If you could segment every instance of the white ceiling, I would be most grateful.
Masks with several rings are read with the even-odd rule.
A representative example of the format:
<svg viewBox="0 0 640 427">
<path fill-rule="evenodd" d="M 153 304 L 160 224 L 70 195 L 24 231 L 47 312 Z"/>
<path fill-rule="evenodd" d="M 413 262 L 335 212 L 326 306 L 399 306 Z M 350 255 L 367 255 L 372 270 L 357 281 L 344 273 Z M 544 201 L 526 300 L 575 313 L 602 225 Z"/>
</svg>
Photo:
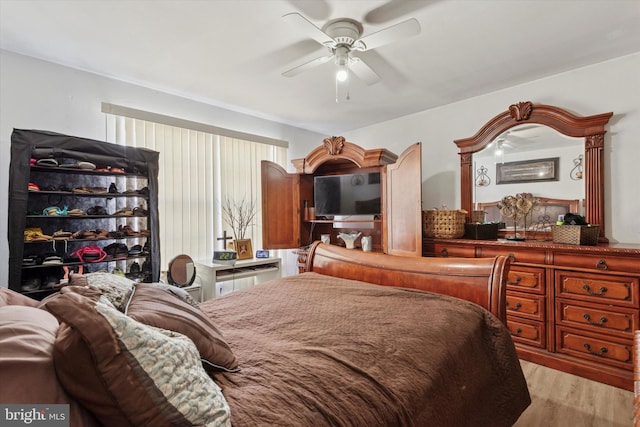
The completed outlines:
<svg viewBox="0 0 640 427">
<path fill-rule="evenodd" d="M 178 95 L 330 135 L 354 129 L 640 51 L 640 0 L 228 0 L 0 0 L 0 48 L 9 50 Z M 281 73 L 307 60 L 326 54 L 327 50 L 286 23 L 281 15 L 298 11 L 319 27 L 332 18 L 347 17 L 361 21 L 366 35 L 409 18 L 416 18 L 422 26 L 422 34 L 359 54 L 383 79 L 370 87 L 351 78 L 350 101 L 335 102 L 334 65 L 330 62 L 293 77 L 283 77 Z"/>
</svg>

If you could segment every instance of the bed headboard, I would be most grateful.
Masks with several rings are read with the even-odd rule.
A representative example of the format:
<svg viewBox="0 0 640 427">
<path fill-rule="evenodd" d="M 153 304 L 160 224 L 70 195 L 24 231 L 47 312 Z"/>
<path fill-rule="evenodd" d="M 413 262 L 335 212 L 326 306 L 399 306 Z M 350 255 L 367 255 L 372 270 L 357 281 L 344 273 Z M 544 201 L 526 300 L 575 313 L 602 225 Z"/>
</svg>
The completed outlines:
<svg viewBox="0 0 640 427">
<path fill-rule="evenodd" d="M 315 242 L 309 250 L 306 267 L 306 271 L 383 285 L 418 289 L 451 296 L 467 300 L 486 308 L 506 324 L 506 282 L 510 261 L 505 255 L 492 258 L 457 258 L 453 257 L 437 258 L 398 256 L 372 252 L 368 252 Z"/>
<path fill-rule="evenodd" d="M 546 222 L 549 224 L 555 224 L 559 215 L 563 215 L 567 213 L 582 213 L 582 204 L 580 199 L 561 199 L 540 197 L 536 197 L 540 203 L 539 209 L 533 211 L 532 216 L 529 221 L 528 226 L 533 226 L 537 223 Z M 493 201 L 491 202 L 481 202 L 477 203 L 477 210 L 485 212 L 485 221 L 490 222 L 505 222 L 507 226 L 513 226 L 513 220 L 508 218 L 502 218 L 500 211 L 497 207 L 499 201 Z"/>
</svg>

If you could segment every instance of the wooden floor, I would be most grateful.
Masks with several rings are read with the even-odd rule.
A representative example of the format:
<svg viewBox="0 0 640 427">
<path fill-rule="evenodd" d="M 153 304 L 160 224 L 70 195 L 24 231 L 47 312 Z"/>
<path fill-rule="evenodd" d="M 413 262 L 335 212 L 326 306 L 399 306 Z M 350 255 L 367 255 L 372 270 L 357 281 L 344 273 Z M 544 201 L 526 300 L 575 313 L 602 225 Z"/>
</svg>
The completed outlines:
<svg viewBox="0 0 640 427">
<path fill-rule="evenodd" d="M 632 427 L 633 397 L 633 392 L 606 385 L 525 361 L 520 361 L 529 387 L 532 403 L 516 422 L 515 427 L 564 427 L 568 426 L 583 427 Z"/>
</svg>

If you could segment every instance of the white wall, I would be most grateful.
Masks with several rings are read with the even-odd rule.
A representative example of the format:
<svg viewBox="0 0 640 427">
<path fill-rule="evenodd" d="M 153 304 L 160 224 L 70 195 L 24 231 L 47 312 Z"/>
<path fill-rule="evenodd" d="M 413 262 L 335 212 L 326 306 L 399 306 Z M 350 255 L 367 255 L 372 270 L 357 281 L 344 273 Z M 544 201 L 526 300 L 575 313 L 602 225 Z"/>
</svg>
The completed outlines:
<svg viewBox="0 0 640 427">
<path fill-rule="evenodd" d="M 9 52 L 0 50 L 0 258 L 0 286 L 8 286 L 8 254 L 7 227 L 8 200 L 7 195 L 10 158 L 10 138 L 13 128 L 45 130 L 99 140 L 106 140 L 105 116 L 101 111 L 101 102 L 107 102 L 240 131 L 289 141 L 291 158 L 304 157 L 311 147 L 319 146 L 326 136 L 267 120 L 211 106 L 85 72 L 76 70 Z M 292 261 L 287 263 L 286 273 L 295 273 L 295 256 L 291 255 Z"/>
<path fill-rule="evenodd" d="M 436 108 L 357 130 L 344 135 L 348 141 L 370 148 L 385 147 L 398 154 L 412 143 L 422 141 L 423 207 L 428 209 L 446 204 L 449 208 L 460 207 L 459 154 L 453 140 L 472 136 L 490 119 L 506 110 L 510 104 L 522 101 L 558 106 L 581 116 L 593 115 L 612 111 L 614 114 L 607 127 L 605 138 L 605 220 L 606 236 L 613 242 L 640 244 L 640 120 L 640 53 L 631 55 L 492 93 Z"/>
<path fill-rule="evenodd" d="M 590 115 L 614 111 L 605 140 L 606 233 L 612 242 L 640 243 L 640 179 L 637 174 L 640 147 L 640 53 L 414 114 L 347 133 L 347 140 L 367 148 L 385 147 L 398 154 L 414 142 L 423 142 L 423 207 L 428 208 L 445 204 L 452 209 L 460 205 L 459 157 L 453 140 L 471 136 L 488 120 L 515 102 L 528 101 L 559 106 L 580 115 Z M 101 102 L 108 102 L 246 132 L 287 140 L 290 144 L 289 159 L 300 158 L 319 145 L 326 136 L 259 118 L 207 105 L 175 96 L 0 50 L 0 189 L 7 191 L 11 132 L 13 128 L 39 129 L 96 139 L 105 139 L 105 117 L 100 111 Z M 7 196 L 0 196 L 0 235 L 7 236 Z M 0 263 L 0 286 L 7 284 L 8 265 L 5 260 Z M 0 260 L 8 259 L 8 242 L 2 236 L 0 240 Z"/>
</svg>

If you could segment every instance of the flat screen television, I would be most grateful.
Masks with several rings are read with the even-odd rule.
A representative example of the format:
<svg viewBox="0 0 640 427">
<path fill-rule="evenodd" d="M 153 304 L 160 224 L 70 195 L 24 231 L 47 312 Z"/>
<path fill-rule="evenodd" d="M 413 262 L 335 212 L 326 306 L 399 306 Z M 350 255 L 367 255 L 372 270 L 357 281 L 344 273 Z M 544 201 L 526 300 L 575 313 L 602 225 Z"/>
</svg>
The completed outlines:
<svg viewBox="0 0 640 427">
<path fill-rule="evenodd" d="M 380 172 L 371 173 L 318 176 L 314 177 L 314 198 L 315 216 L 321 216 L 376 215 L 381 214 L 381 195 Z"/>
</svg>

